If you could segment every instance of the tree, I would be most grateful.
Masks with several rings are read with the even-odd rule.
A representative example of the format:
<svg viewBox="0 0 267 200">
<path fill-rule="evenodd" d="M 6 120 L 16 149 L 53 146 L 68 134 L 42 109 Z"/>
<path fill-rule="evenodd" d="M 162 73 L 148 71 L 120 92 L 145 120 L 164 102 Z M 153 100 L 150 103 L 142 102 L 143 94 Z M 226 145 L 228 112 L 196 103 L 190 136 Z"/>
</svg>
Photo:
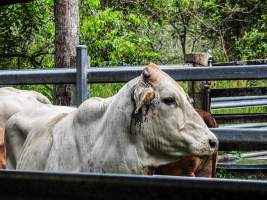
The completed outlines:
<svg viewBox="0 0 267 200">
<path fill-rule="evenodd" d="M 246 0 L 242 1 L 224 0 L 205 0 L 201 5 L 203 16 L 205 20 L 205 23 L 202 23 L 202 31 L 208 30 L 206 36 L 208 39 L 216 44 L 220 44 L 226 60 L 237 60 L 241 58 L 240 53 L 240 48 L 237 48 L 240 44 L 239 40 L 247 40 L 244 38 L 248 38 L 248 33 L 252 31 L 253 32 L 264 25 L 267 21 L 262 20 L 264 15 L 266 15 L 267 5 L 265 0 Z M 263 40 L 256 39 L 256 38 L 263 37 L 256 34 L 254 34 L 256 43 L 260 44 Z M 254 42 L 253 46 L 257 45 Z"/>
<path fill-rule="evenodd" d="M 76 66 L 76 48 L 79 44 L 79 17 L 78 0 L 55 0 L 55 9 L 55 64 L 57 68 L 66 67 L 72 67 Z M 71 90 L 71 85 L 56 85 L 54 88 L 54 103 L 61 105 L 72 105 Z"/>
</svg>

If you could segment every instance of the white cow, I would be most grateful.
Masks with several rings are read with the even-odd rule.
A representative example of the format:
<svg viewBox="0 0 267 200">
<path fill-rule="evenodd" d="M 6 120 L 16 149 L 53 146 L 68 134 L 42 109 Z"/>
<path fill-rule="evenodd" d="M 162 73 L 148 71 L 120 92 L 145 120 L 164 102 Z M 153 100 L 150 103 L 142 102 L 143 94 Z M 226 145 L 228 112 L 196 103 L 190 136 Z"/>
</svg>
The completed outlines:
<svg viewBox="0 0 267 200">
<path fill-rule="evenodd" d="M 46 111 L 36 110 L 30 114 L 26 112 L 17 113 L 9 121 L 7 127 L 7 134 L 15 133 L 30 127 L 27 138 L 17 162 L 16 168 L 23 170 L 37 170 L 71 172 L 100 172 L 144 174 L 146 169 L 150 167 L 158 167 L 179 160 L 182 156 L 191 155 L 199 156 L 212 154 L 218 148 L 218 141 L 214 134 L 210 132 L 206 125 L 190 104 L 185 93 L 179 85 L 165 73 L 153 64 L 149 64 L 140 76 L 127 83 L 115 96 L 106 99 L 92 98 L 86 101 L 77 109 L 70 112 L 60 111 L 56 113 L 51 105 Z M 46 116 L 38 119 L 39 115 Z"/>
<path fill-rule="evenodd" d="M 5 154 L 4 133 L 4 129 L 7 121 L 10 117 L 18 112 L 25 110 L 33 110 L 43 104 L 51 104 L 47 97 L 46 97 L 39 93 L 33 91 L 21 90 L 16 89 L 11 87 L 4 87 L 0 88 L 0 131 L 0 145 L 1 151 L 0 156 L 2 159 L 2 163 L 5 163 Z M 20 137 L 18 137 L 12 138 L 12 147 L 18 149 L 17 151 L 20 151 L 25 140 L 27 136 L 28 135 L 20 135 Z M 12 134 L 7 135 L 12 137 Z M 4 166 L 3 164 L 1 168 Z"/>
<path fill-rule="evenodd" d="M 39 106 L 41 104 L 51 104 L 47 97 L 46 97 L 39 93 L 34 91 L 20 90 L 10 87 L 4 87 L 0 88 L 0 127 L 4 128 L 7 120 L 14 114 L 20 111 L 28 109 L 32 109 Z"/>
</svg>

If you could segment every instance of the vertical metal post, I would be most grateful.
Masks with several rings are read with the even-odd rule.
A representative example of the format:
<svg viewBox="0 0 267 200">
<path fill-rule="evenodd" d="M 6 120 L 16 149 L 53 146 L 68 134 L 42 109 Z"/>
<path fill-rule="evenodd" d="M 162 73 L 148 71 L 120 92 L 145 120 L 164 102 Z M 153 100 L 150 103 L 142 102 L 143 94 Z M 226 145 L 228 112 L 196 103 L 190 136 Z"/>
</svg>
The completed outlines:
<svg viewBox="0 0 267 200">
<path fill-rule="evenodd" d="M 194 103 L 193 104 L 195 108 L 201 109 L 206 111 L 210 111 L 209 100 L 209 91 L 210 85 L 206 82 L 208 81 L 193 81 L 189 82 L 189 94 L 190 98 L 192 98 Z M 193 63 L 193 66 L 196 67 L 206 67 L 210 64 L 208 63 L 209 55 L 210 54 L 204 53 L 193 53 L 191 54 L 187 54 L 185 59 L 187 63 Z"/>
<path fill-rule="evenodd" d="M 76 103 L 78 107 L 83 101 L 85 101 L 88 97 L 88 92 L 87 73 L 87 69 L 89 66 L 87 50 L 87 47 L 84 45 L 79 45 L 77 48 L 77 56 L 76 75 L 76 80 L 77 94 L 77 98 Z"/>
</svg>

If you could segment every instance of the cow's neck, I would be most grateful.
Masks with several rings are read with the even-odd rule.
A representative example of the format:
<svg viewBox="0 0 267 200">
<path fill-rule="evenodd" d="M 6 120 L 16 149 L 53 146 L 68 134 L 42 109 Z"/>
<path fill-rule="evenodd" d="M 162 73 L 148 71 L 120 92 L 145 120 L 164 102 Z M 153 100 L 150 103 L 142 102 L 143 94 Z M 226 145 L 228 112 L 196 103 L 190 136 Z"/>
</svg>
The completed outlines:
<svg viewBox="0 0 267 200">
<path fill-rule="evenodd" d="M 80 107 L 80 112 L 83 116 L 77 118 L 84 120 L 80 124 L 86 129 L 87 135 L 81 135 L 78 133 L 83 131 L 76 131 L 77 142 L 80 147 L 81 151 L 82 168 L 81 171 L 103 172 L 124 173 L 134 173 L 136 174 L 141 173 L 141 166 L 138 157 L 136 147 L 130 140 L 130 131 L 131 117 L 134 107 L 131 97 L 131 89 L 137 80 L 135 80 L 130 82 L 116 95 L 108 99 L 96 100 L 98 99 L 89 100 L 86 108 Z M 81 128 L 81 125 L 77 126 Z"/>
</svg>

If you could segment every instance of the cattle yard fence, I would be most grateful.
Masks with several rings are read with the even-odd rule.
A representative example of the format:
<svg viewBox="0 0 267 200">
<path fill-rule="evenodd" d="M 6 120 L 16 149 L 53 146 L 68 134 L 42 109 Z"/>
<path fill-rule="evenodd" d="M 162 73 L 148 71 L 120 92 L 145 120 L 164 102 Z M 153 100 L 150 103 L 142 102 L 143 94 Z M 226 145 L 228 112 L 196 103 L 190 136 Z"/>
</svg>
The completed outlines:
<svg viewBox="0 0 267 200">
<path fill-rule="evenodd" d="M 77 90 L 77 105 L 80 104 L 90 96 L 90 91 L 88 94 L 88 83 L 109 83 L 126 82 L 134 78 L 140 74 L 145 66 L 136 66 L 96 67 L 90 67 L 89 58 L 87 51 L 87 47 L 83 45 L 79 45 L 77 48 L 77 67 L 69 68 L 45 69 L 17 70 L 0 70 L 0 85 L 42 84 L 76 84 Z M 178 81 L 196 81 L 219 80 L 250 80 L 267 79 L 267 64 L 255 65 L 248 65 L 236 66 L 232 65 L 208 67 L 196 67 L 191 64 L 182 64 L 178 65 L 159 65 L 161 69 L 170 75 L 174 79 Z M 220 141 L 220 148 L 223 150 L 239 149 L 240 150 L 260 150 L 266 148 L 267 144 L 267 130 L 251 129 L 223 128 L 217 128 L 212 130 L 216 134 Z"/>
<path fill-rule="evenodd" d="M 18 195 L 13 195 L 13 199 L 29 199 L 29 197 L 38 199 L 38 194 L 46 194 L 48 198 L 46 199 L 62 198 L 66 199 L 74 197 L 84 198 L 84 192 L 87 191 L 94 197 L 101 199 L 106 198 L 108 194 L 112 200 L 123 191 L 122 195 L 126 195 L 124 189 L 136 195 L 127 195 L 127 199 L 134 199 L 139 198 L 148 199 L 154 197 L 158 199 L 164 199 L 169 196 L 168 192 L 174 193 L 178 195 L 175 199 L 188 199 L 188 197 L 197 194 L 198 199 L 214 199 L 213 195 L 215 190 L 216 199 L 240 199 L 248 199 L 253 196 L 263 197 L 263 194 L 266 195 L 267 181 L 251 181 L 211 179 L 205 179 L 197 178 L 193 180 L 192 179 L 172 177 L 142 177 L 134 176 L 78 174 L 73 175 L 44 173 L 8 171 L 2 170 L 0 176 L 0 197 L 8 197 L 14 193 L 14 187 Z M 136 66 L 96 67 L 90 67 L 89 58 L 87 52 L 87 47 L 80 44 L 77 48 L 77 66 L 72 68 L 42 69 L 20 70 L 0 70 L 0 85 L 43 84 L 76 84 L 77 92 L 77 106 L 79 105 L 91 95 L 88 89 L 88 84 L 93 83 L 109 83 L 126 82 L 139 75 L 145 66 Z M 244 65 L 238 66 L 234 64 L 220 65 L 209 67 L 199 67 L 192 63 L 176 65 L 159 65 L 163 71 L 164 71 L 177 81 L 184 81 L 205 82 L 215 80 L 254 80 L 267 79 L 267 64 L 260 64 Z M 267 146 L 267 129 L 249 128 L 250 129 L 238 128 L 215 128 L 210 130 L 215 133 L 220 142 L 220 150 L 264 150 Z M 256 171 L 267 172 L 267 165 L 219 165 L 219 168 L 231 171 Z M 216 120 L 237 120 L 242 121 L 249 120 L 251 116 L 241 116 L 234 115 L 230 116 L 216 116 Z M 71 182 L 70 179 L 78 181 L 73 183 L 74 188 L 63 189 Z M 254 118 L 267 119 L 266 114 L 259 114 Z M 73 191 L 72 195 L 68 196 L 66 191 Z M 80 184 L 86 183 L 83 187 L 76 188 Z M 222 102 L 231 101 L 228 99 L 221 99 Z M 154 188 L 163 187 L 163 191 Z M 208 91 L 212 93 L 220 93 L 217 91 Z M 99 184 L 104 190 L 100 192 Z M 251 100 L 244 96 L 243 100 Z M 133 190 L 129 190 L 127 186 L 132 187 Z M 60 192 L 57 194 L 53 191 L 55 190 Z M 210 98 L 210 93 L 205 97 Z M 235 189 L 230 186 L 238 186 Z M 265 90 L 261 88 L 256 91 Z M 61 183 L 65 186 L 61 188 Z M 258 101 L 262 100 L 259 96 Z M 221 100 L 217 99 L 217 103 Z"/>
<path fill-rule="evenodd" d="M 229 200 L 266 199 L 266 191 L 267 181 L 259 180 L 256 181 L 252 180 L 248 181 L 244 180 L 200 178 L 166 176 L 143 176 L 133 175 L 111 174 L 69 173 L 55 173 L 33 172 L 0 170 L 0 195 L 1 199 L 23 200 L 48 200 L 52 199 L 61 200 L 72 200 L 76 199 L 83 200 L 101 200 L 105 199 L 114 200 L 135 200 L 139 199 L 146 200 L 189 200 L 193 199 L 204 200 Z"/>
</svg>

